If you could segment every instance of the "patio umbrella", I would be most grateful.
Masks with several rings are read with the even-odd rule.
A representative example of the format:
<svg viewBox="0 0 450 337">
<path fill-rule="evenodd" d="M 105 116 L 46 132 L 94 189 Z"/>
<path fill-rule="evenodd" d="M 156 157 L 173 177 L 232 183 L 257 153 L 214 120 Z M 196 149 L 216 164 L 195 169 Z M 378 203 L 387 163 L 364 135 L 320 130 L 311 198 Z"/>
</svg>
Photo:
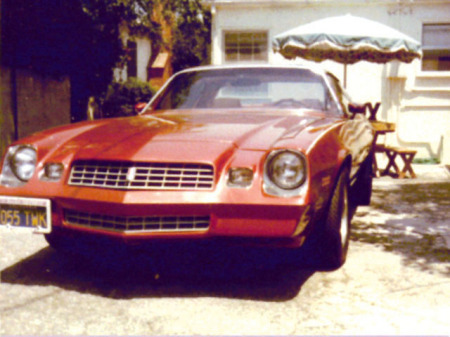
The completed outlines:
<svg viewBox="0 0 450 337">
<path fill-rule="evenodd" d="M 346 84 L 346 69 L 348 64 L 352 64 L 363 60 L 376 63 L 385 63 L 395 60 L 410 63 L 414 58 L 421 58 L 420 43 L 397 30 L 383 24 L 364 18 L 348 15 L 331 17 L 311 22 L 275 36 L 273 43 L 273 49 L 288 59 L 299 57 L 318 62 L 326 60 L 332 60 L 344 64 L 344 87 Z"/>
</svg>

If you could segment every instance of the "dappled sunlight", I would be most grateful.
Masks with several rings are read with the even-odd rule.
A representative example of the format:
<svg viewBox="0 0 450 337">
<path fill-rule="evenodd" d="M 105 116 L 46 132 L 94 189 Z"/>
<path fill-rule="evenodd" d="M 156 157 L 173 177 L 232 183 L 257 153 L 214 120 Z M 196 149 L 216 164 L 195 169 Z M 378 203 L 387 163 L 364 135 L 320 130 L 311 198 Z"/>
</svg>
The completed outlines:
<svg viewBox="0 0 450 337">
<path fill-rule="evenodd" d="M 375 183 L 372 199 L 371 206 L 360 208 L 355 215 L 353 222 L 352 240 L 374 244 L 382 247 L 388 251 L 403 254 L 406 264 L 415 265 L 424 270 L 437 270 L 450 275 L 450 221 L 447 215 L 450 203 L 448 199 L 450 188 L 450 182 L 439 182 L 427 183 L 411 180 L 406 183 L 385 185 Z"/>
</svg>

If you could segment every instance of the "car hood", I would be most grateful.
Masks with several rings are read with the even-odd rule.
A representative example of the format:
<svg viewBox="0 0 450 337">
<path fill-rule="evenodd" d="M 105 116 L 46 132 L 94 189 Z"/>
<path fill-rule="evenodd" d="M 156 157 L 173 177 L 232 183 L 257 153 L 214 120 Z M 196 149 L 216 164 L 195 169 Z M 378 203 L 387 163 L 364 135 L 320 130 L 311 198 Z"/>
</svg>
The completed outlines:
<svg viewBox="0 0 450 337">
<path fill-rule="evenodd" d="M 79 126 L 81 131 L 61 145 L 55 155 L 63 153 L 70 153 L 77 159 L 90 159 L 157 160 L 163 158 L 167 160 L 175 160 L 188 157 L 193 160 L 207 160 L 238 148 L 248 150 L 267 150 L 276 146 L 278 142 L 295 137 L 308 126 L 323 118 L 323 116 L 305 113 L 290 114 L 245 112 L 226 112 L 228 113 L 214 112 L 202 113 L 196 112 L 147 114 L 135 117 L 104 120 Z"/>
</svg>

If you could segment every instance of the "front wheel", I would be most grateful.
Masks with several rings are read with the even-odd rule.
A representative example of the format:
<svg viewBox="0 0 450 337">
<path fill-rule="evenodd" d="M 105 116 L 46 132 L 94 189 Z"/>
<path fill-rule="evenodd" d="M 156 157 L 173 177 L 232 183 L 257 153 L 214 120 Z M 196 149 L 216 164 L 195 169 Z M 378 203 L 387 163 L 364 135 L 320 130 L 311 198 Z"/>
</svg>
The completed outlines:
<svg viewBox="0 0 450 337">
<path fill-rule="evenodd" d="M 344 168 L 341 172 L 339 176 L 332 195 L 329 204 L 325 219 L 325 224 L 319 249 L 321 254 L 321 266 L 326 269 L 331 270 L 337 269 L 345 263 L 349 246 L 350 228 L 349 197 L 348 188 L 349 172 L 348 168 Z"/>
<path fill-rule="evenodd" d="M 370 205 L 372 191 L 373 171 L 373 167 L 374 153 L 371 151 L 360 167 L 355 184 L 352 186 L 351 191 L 350 203 L 352 207 L 363 206 Z"/>
<path fill-rule="evenodd" d="M 68 250 L 67 246 L 68 248 L 67 240 L 59 235 L 58 235 L 54 233 L 49 233 L 51 234 L 46 234 L 44 235 L 45 239 L 51 248 L 59 252 L 65 252 Z"/>
<path fill-rule="evenodd" d="M 77 239 L 72 236 L 65 231 L 58 228 L 54 228 L 52 232 L 44 235 L 45 239 L 51 248 L 58 252 L 58 253 L 62 253 L 68 255 L 75 255 L 86 250 L 83 240 Z"/>
</svg>

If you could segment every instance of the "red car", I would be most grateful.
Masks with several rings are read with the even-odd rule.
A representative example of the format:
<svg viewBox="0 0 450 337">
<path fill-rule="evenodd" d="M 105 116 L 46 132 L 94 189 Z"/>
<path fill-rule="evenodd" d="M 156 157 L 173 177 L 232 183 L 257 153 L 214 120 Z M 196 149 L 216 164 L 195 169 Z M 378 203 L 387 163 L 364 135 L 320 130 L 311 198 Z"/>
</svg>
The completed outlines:
<svg viewBox="0 0 450 337">
<path fill-rule="evenodd" d="M 337 79 L 328 73 L 307 67 L 293 66 L 233 66 L 229 67 L 201 67 L 186 70 L 174 75 L 137 116 L 77 123 L 41 132 L 21 140 L 9 147 L 3 159 L 0 181 L 0 223 L 12 227 L 28 227 L 44 234 L 50 245 L 59 249 L 86 236 L 93 238 L 110 237 L 126 246 L 145 242 L 158 243 L 168 240 L 231 240 L 239 238 L 239 242 L 295 249 L 305 245 L 315 248 L 325 266 L 336 268 L 344 263 L 348 249 L 351 213 L 355 206 L 369 204 L 372 180 L 372 162 L 371 149 L 373 134 L 370 124 L 362 114 L 353 114 L 348 111 L 349 102 Z"/>
</svg>

